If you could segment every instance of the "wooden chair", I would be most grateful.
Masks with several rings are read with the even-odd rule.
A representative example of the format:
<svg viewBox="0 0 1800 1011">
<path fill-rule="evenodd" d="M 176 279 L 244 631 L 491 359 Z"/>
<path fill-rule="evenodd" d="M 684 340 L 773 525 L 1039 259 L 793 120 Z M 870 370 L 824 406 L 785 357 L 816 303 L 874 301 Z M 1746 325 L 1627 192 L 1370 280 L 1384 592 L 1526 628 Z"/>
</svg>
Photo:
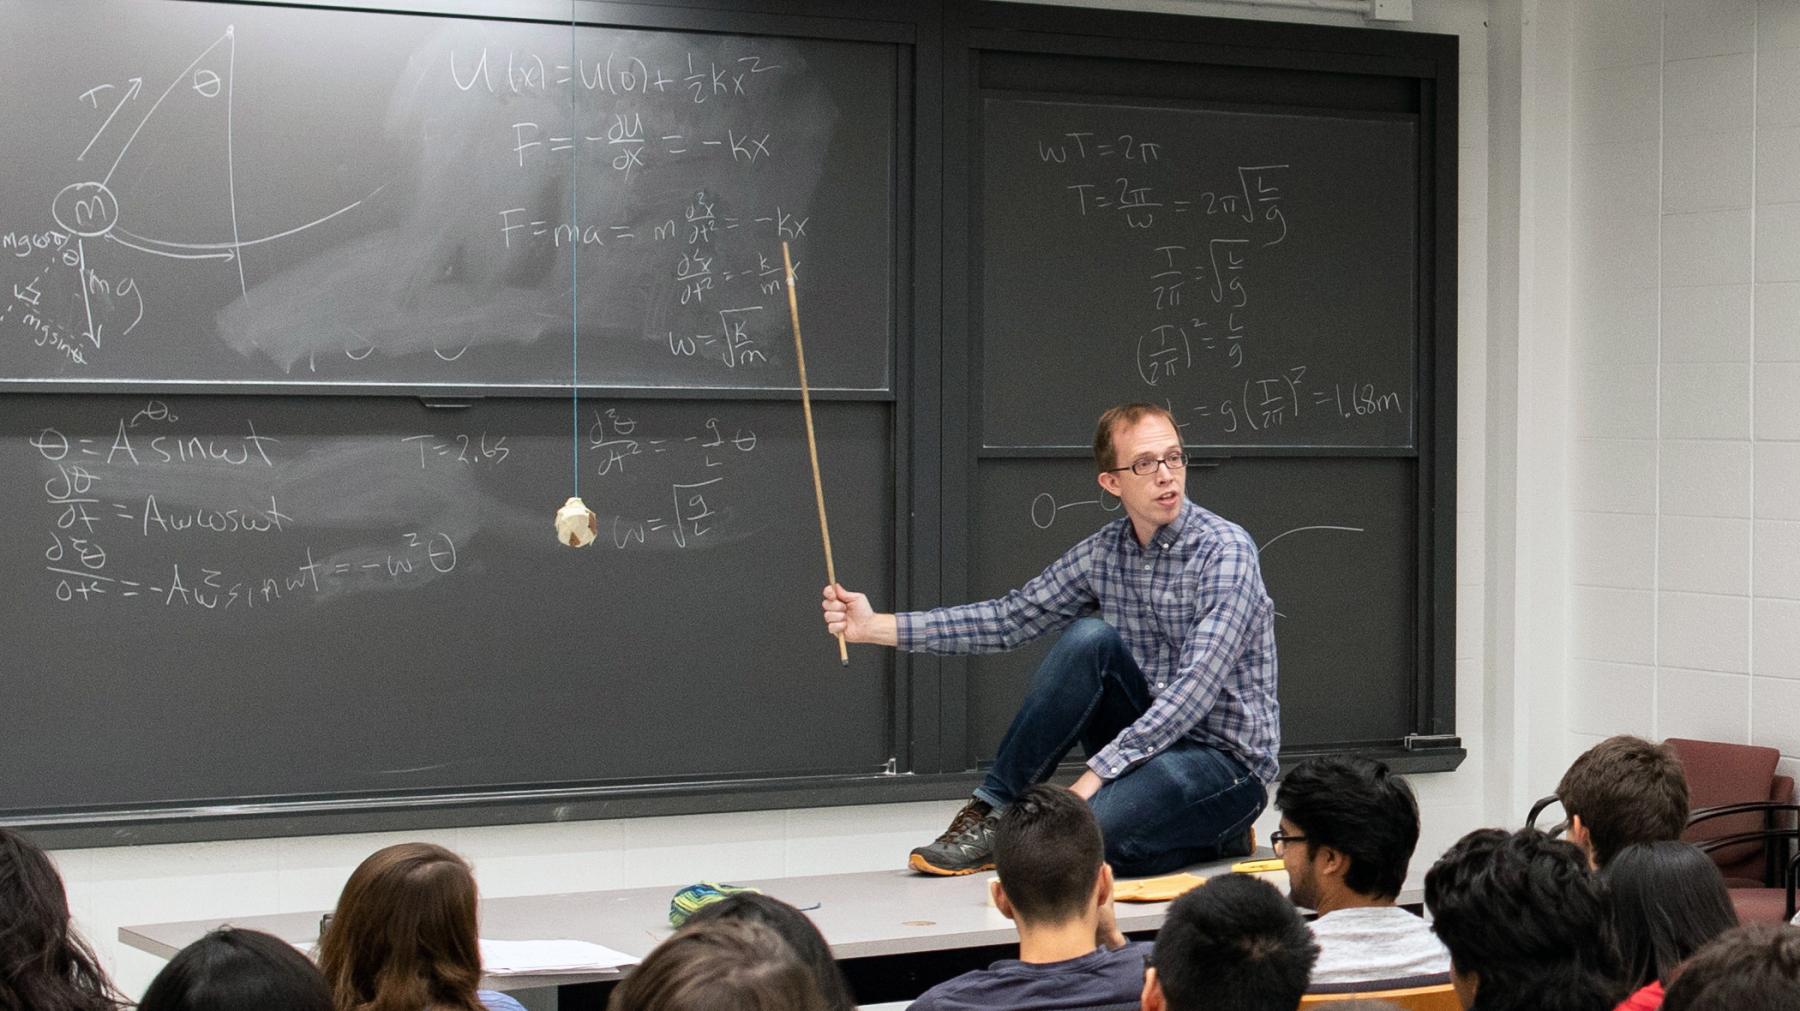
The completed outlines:
<svg viewBox="0 0 1800 1011">
<path fill-rule="evenodd" d="M 1301 1008 L 1337 1002 L 1369 1000 L 1385 1001 L 1408 1011 L 1461 1011 L 1461 1004 L 1451 984 L 1442 984 L 1379 990 L 1361 990 L 1353 992 L 1310 992 L 1301 999 Z"/>
</svg>

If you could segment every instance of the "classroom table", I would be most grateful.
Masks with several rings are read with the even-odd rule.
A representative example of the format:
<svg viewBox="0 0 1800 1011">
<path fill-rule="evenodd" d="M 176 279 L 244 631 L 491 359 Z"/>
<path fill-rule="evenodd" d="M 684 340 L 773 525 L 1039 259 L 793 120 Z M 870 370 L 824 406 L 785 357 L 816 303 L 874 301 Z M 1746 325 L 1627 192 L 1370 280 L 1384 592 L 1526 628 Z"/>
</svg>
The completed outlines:
<svg viewBox="0 0 1800 1011">
<path fill-rule="evenodd" d="M 1015 954 L 1016 931 L 987 899 L 992 872 L 947 878 L 918 875 L 908 869 L 733 881 L 758 888 L 807 912 L 830 944 L 861 1002 L 905 1000 L 943 979 Z M 591 941 L 641 958 L 673 931 L 668 920 L 669 901 L 678 886 L 655 887 L 482 899 L 480 932 L 484 938 L 520 940 L 562 938 Z M 264 931 L 306 948 L 316 942 L 322 910 L 127 926 L 118 930 L 121 943 L 166 958 L 221 924 Z M 559 1011 L 601 1006 L 619 972 L 485 977 L 482 987 L 503 990 L 557 987 Z M 1151 935 L 1161 924 L 1169 903 L 1117 903 L 1119 929 L 1129 935 Z M 1224 873 L 1235 859 L 1198 864 L 1187 870 L 1202 876 Z M 1259 875 L 1286 892 L 1286 874 L 1278 871 Z M 1255 856 L 1272 855 L 1264 846 Z"/>
</svg>

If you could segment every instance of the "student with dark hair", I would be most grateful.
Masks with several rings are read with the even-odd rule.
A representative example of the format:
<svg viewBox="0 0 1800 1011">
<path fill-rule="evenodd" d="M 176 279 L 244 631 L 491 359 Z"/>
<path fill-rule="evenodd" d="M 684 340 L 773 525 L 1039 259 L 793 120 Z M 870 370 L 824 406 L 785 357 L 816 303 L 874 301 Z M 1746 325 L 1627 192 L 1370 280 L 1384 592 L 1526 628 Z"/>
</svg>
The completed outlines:
<svg viewBox="0 0 1800 1011">
<path fill-rule="evenodd" d="M 1216 878 L 1173 901 L 1157 936 L 1141 999 L 1143 1011 L 1294 1011 L 1309 984 L 1310 971 L 1318 950 L 1294 906 L 1269 883 L 1235 872 Z"/>
<path fill-rule="evenodd" d="M 1662 1005 L 1663 1011 L 1792 1011 L 1800 1006 L 1800 928 L 1770 924 L 1756 924 L 1733 928 L 1699 951 L 1670 986 Z"/>
<path fill-rule="evenodd" d="M 1411 787 L 1381 762 L 1361 757 L 1327 757 L 1304 760 L 1284 777 L 1274 800 L 1283 817 L 1271 840 L 1286 866 L 1293 901 L 1320 914 L 1309 926 L 1322 951 L 1312 971 L 1313 985 L 1395 979 L 1448 973 L 1450 956 L 1422 918 L 1395 905 L 1419 836 L 1419 812 Z"/>
<path fill-rule="evenodd" d="M 829 1011 L 808 965 L 774 927 L 754 920 L 716 917 L 688 924 L 650 952 L 612 992 L 607 1006 L 609 1011 Z"/>
<path fill-rule="evenodd" d="M 320 965 L 332 989 L 336 1011 L 523 1011 L 521 1004 L 504 994 L 476 989 L 482 973 L 477 928 L 477 892 L 471 869 L 459 856 L 437 845 L 404 842 L 375 852 L 358 866 L 347 882 L 319 946 Z"/>
<path fill-rule="evenodd" d="M 1464 1008 L 1485 1011 L 1610 1011 L 1625 992 L 1604 881 L 1589 872 L 1581 851 L 1571 843 L 1553 839 L 1531 828 L 1512 833 L 1497 829 L 1478 829 L 1463 837 L 1442 856 L 1425 876 L 1425 899 L 1436 932 L 1450 952 L 1452 981 Z"/>
<path fill-rule="evenodd" d="M 1020 936 L 1019 959 L 996 962 L 933 987 L 911 1005 L 912 1011 L 1003 1011 L 1010 1008 L 1049 1011 L 1135 1002 L 1142 990 L 1145 944 L 1129 945 L 1117 929 L 1112 906 L 1112 872 L 1103 859 L 1104 845 L 1099 825 L 1085 800 L 1066 789 L 1042 783 L 1026 789 L 1000 817 L 994 838 L 998 878 L 989 885 L 996 908 L 1015 923 Z"/>
<path fill-rule="evenodd" d="M 826 942 L 809 917 L 793 906 L 765 894 L 746 892 L 732 895 L 702 907 L 689 918 L 688 924 L 716 919 L 754 921 L 771 927 L 784 939 L 811 971 L 828 1011 L 856 1011 L 847 983 Z"/>
<path fill-rule="evenodd" d="M 330 989 L 320 971 L 292 945 L 263 932 L 225 927 L 212 932 L 182 949 L 155 977 L 137 1008 L 141 1011 L 334 1011 Z"/>
<path fill-rule="evenodd" d="M 1666 986 L 1673 980 L 1679 966 L 1710 941 L 1739 924 L 1723 877 L 1711 858 L 1687 842 L 1663 841 L 1627 846 L 1612 859 L 1604 873 L 1612 894 L 1612 913 L 1628 982 L 1635 990 L 1618 1011 L 1654 1011 L 1662 1002 Z"/>
<path fill-rule="evenodd" d="M 1672 748 L 1628 735 L 1618 735 L 1602 741 L 1577 758 L 1565 773 L 1555 792 L 1570 822 L 1566 837 L 1586 853 L 1591 868 L 1602 868 L 1624 847 L 1636 843 L 1679 839 L 1689 816 L 1689 794 L 1684 769 Z"/>
<path fill-rule="evenodd" d="M 63 882 L 46 854 L 16 833 L 0 827 L 0 1011 L 112 1011 L 126 1004 L 102 970 L 93 951 L 73 928 Z"/>
</svg>

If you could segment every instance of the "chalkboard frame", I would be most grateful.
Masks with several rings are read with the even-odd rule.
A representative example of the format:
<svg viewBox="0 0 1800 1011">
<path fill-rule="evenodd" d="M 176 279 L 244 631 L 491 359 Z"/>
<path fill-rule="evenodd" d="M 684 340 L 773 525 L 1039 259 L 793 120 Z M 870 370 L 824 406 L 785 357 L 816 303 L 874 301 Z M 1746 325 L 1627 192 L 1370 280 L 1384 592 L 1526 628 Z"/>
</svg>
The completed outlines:
<svg viewBox="0 0 1800 1011">
<path fill-rule="evenodd" d="M 822 390 L 821 399 L 891 402 L 895 471 L 894 600 L 918 608 L 967 598 L 976 470 L 982 459 L 1012 455 L 1080 456 L 1080 447 L 980 449 L 969 323 L 979 303 L 970 236 L 972 133 L 985 58 L 1002 52 L 1095 56 L 1238 67 L 1251 74 L 1324 67 L 1352 81 L 1386 77 L 1414 82 L 1421 121 L 1431 125 L 1419 272 L 1422 284 L 1418 424 L 1420 592 L 1415 707 L 1423 738 L 1357 748 L 1408 773 L 1452 770 L 1466 755 L 1455 733 L 1454 623 L 1457 39 L 1413 33 L 948 0 L 903 0 L 870 8 L 821 0 L 314 0 L 221 0 L 243 4 L 424 13 L 461 17 L 588 24 L 890 42 L 912 55 L 900 63 L 901 98 L 911 99 L 899 122 L 895 188 L 896 256 L 892 390 Z M 535 788 L 376 798 L 320 797 L 278 803 L 62 812 L 12 823 L 51 847 L 94 846 L 912 801 L 963 797 L 980 778 L 968 723 L 970 683 L 963 660 L 903 654 L 895 659 L 892 689 L 893 770 L 876 774 L 654 782 L 603 787 L 551 783 Z M 180 393 L 402 395 L 449 406 L 484 396 L 561 396 L 563 389 L 365 386 L 295 390 L 284 384 L 231 384 L 223 389 L 183 384 Z M 796 400 L 795 391 L 611 387 L 583 384 L 582 391 L 637 397 Z M 118 384 L 62 384 L 58 393 L 122 392 Z M 45 392 L 29 383 L 0 391 Z M 1287 750 L 1284 768 L 1306 754 Z M 129 392 L 176 392 L 143 385 Z"/>
<path fill-rule="evenodd" d="M 1103 13 L 980 2 L 950 16 L 945 135 L 950 146 L 945 197 L 951 218 L 977 222 L 981 216 L 981 105 L 987 95 L 1082 97 L 1101 103 L 1205 98 L 1208 107 L 1413 112 L 1421 128 L 1418 227 L 1415 449 L 1258 447 L 1211 456 L 1415 457 L 1417 536 L 1412 732 L 1392 742 L 1322 742 L 1282 746 L 1283 767 L 1312 754 L 1350 750 L 1406 754 L 1413 768 L 1454 769 L 1467 755 L 1455 730 L 1455 571 L 1457 131 L 1458 61 L 1455 37 L 1163 15 Z M 986 460 L 1079 458 L 1091 452 L 1085 445 L 990 445 L 982 436 L 980 239 L 965 234 L 946 237 L 950 255 L 968 266 L 947 285 L 944 496 L 948 515 L 978 517 L 977 474 Z M 973 596 L 976 524 L 972 521 L 945 525 L 945 601 Z M 1135 63 L 1142 73 L 1126 87 L 1064 73 L 1053 86 L 1008 63 L 1057 60 Z M 959 753 L 965 768 L 984 760 L 970 706 L 946 706 L 945 751 Z M 956 657 L 941 665 L 945 696 L 972 700 L 993 689 L 971 675 L 972 661 Z M 1197 70 L 1216 74 L 1203 85 L 1180 76 Z M 1329 90 L 1306 80 L 1331 75 Z"/>
</svg>

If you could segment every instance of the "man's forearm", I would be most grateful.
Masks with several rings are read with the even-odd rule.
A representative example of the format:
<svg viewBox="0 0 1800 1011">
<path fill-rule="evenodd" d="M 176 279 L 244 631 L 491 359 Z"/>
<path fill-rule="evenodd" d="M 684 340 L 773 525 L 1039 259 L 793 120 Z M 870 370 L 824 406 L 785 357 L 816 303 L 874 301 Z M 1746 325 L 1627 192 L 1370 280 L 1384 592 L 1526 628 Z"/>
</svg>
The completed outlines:
<svg viewBox="0 0 1800 1011">
<path fill-rule="evenodd" d="M 862 629 L 856 641 L 870 644 L 894 647 L 898 645 L 898 621 L 896 615 L 889 613 L 876 613 Z"/>
</svg>

